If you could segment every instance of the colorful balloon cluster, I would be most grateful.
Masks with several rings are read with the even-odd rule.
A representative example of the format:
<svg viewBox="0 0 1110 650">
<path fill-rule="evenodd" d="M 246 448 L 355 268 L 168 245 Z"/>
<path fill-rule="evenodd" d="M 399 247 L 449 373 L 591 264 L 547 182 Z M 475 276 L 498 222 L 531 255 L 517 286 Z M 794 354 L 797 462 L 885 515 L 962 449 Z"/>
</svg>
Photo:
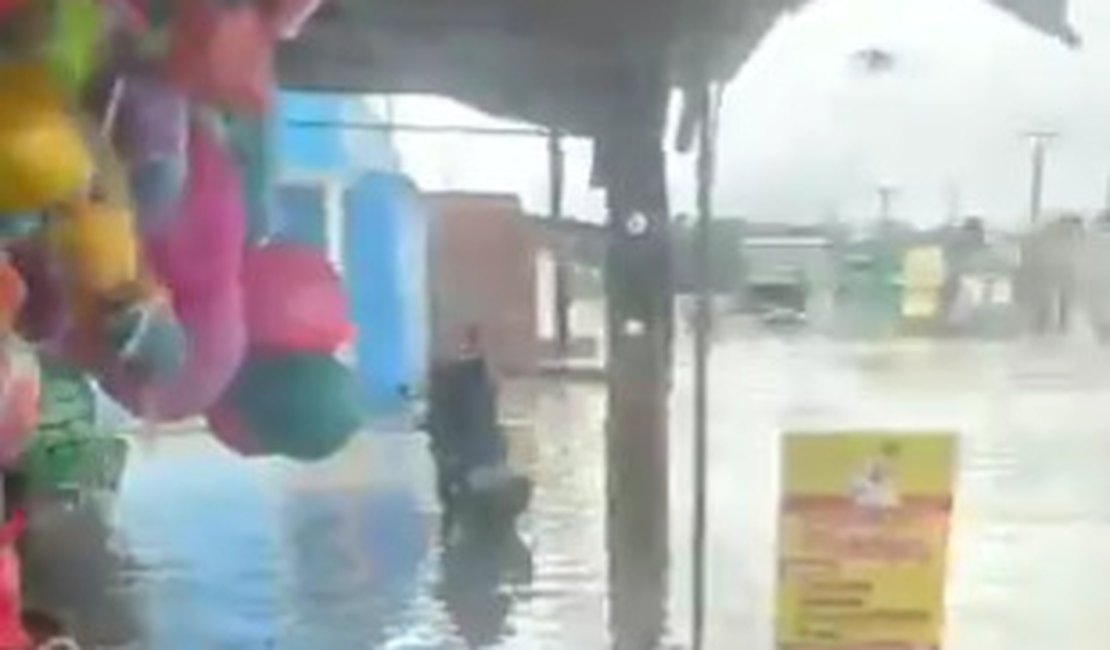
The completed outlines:
<svg viewBox="0 0 1110 650">
<path fill-rule="evenodd" d="M 321 0 L 0 0 L 0 333 L 7 351 L 23 340 L 81 367 L 133 414 L 155 422 L 205 416 L 218 437 L 239 452 L 317 459 L 335 452 L 360 425 L 359 399 L 352 373 L 336 359 L 337 350 L 352 336 L 340 280 L 321 253 L 270 239 L 271 156 L 268 118 L 273 96 L 273 54 L 278 40 L 294 37 Z M 0 383 L 0 463 L 9 462 L 34 426 L 36 391 Z M 0 380 L 11 374 L 7 355 L 0 355 Z"/>
</svg>

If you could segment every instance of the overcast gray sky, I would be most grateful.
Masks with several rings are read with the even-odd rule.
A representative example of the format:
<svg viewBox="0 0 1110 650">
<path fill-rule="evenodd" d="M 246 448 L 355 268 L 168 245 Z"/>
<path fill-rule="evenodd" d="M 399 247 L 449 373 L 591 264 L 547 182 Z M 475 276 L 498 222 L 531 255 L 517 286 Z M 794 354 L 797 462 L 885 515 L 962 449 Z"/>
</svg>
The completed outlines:
<svg viewBox="0 0 1110 650">
<path fill-rule="evenodd" d="M 898 187 L 894 214 L 923 224 L 946 218 L 952 196 L 958 196 L 964 212 L 980 214 L 1000 226 L 1021 222 L 1028 201 L 1029 147 L 1020 134 L 1031 129 L 1052 129 L 1061 134 L 1051 150 L 1046 185 L 1046 208 L 1089 212 L 1104 205 L 1110 170 L 1110 0 L 1072 0 L 1072 22 L 1085 41 L 1081 49 L 1073 51 L 1037 33 L 983 0 L 821 0 L 781 21 L 727 90 L 721 118 L 719 180 L 716 203 L 719 214 L 801 222 L 820 220 L 835 214 L 845 219 L 867 219 L 877 213 L 876 186 L 886 184 Z M 546 173 L 543 141 L 409 135 L 398 141 L 406 170 L 425 188 L 516 191 L 532 211 L 546 210 Z M 396 118 L 402 121 L 475 123 L 493 120 L 443 100 L 405 98 L 395 102 Z M 600 198 L 586 189 L 590 150 L 586 143 L 571 143 L 568 208 L 584 218 L 601 218 Z M 853 61 L 852 53 L 874 46 L 893 52 L 900 62 L 889 74 L 868 77 Z M 689 161 L 676 158 L 671 165 L 672 197 L 676 211 L 688 210 L 692 198 Z"/>
</svg>

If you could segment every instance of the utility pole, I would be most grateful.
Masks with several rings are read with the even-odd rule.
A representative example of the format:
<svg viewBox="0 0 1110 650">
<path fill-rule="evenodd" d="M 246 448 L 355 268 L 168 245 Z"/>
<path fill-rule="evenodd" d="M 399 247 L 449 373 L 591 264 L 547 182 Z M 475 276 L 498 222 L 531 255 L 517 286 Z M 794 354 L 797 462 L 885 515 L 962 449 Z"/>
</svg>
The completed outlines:
<svg viewBox="0 0 1110 650">
<path fill-rule="evenodd" d="M 962 191 L 960 185 L 953 180 L 947 187 L 947 217 L 949 225 L 957 225 L 961 220 L 963 216 L 963 208 Z"/>
<path fill-rule="evenodd" d="M 1103 211 L 1103 216 L 1110 216 L 1110 174 L 1108 174 L 1106 182 Z"/>
<path fill-rule="evenodd" d="M 892 219 L 892 211 L 893 201 L 897 193 L 897 189 L 889 185 L 880 185 L 877 189 L 879 211 L 878 215 L 879 223 L 883 225 L 889 224 Z"/>
<path fill-rule="evenodd" d="M 1058 133 L 1049 131 L 1032 131 L 1025 134 L 1032 142 L 1032 150 L 1030 198 L 1030 219 L 1032 224 L 1038 224 L 1042 215 L 1043 205 L 1044 177 L 1046 158 L 1047 144 L 1058 137 Z"/>
<path fill-rule="evenodd" d="M 569 318 L 570 302 L 567 268 L 560 251 L 555 251 L 553 269 L 554 303 L 553 308 L 555 342 L 557 355 L 561 359 L 565 359 L 569 353 L 571 335 Z M 563 202 L 565 179 L 565 156 L 562 144 L 563 136 L 559 129 L 551 129 L 548 134 L 549 180 L 550 218 L 555 221 L 564 219 Z"/>
</svg>

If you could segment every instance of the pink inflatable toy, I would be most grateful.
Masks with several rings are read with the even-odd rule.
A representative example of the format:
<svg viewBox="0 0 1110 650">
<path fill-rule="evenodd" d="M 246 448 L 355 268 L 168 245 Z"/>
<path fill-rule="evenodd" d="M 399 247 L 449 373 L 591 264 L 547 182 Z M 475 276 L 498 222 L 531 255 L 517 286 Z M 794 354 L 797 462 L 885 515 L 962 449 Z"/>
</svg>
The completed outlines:
<svg viewBox="0 0 1110 650">
<path fill-rule="evenodd" d="M 166 230 L 146 238 L 146 256 L 152 271 L 170 292 L 175 313 L 186 334 L 187 348 L 184 368 L 170 380 L 151 382 L 116 370 L 107 372 L 103 383 L 110 394 L 135 413 L 154 421 L 172 421 L 201 414 L 214 404 L 232 380 L 243 358 L 247 343 L 240 278 L 244 241 L 245 216 L 238 175 L 222 145 L 200 123 L 192 127 L 189 143 L 190 173 L 180 211 Z"/>
<path fill-rule="evenodd" d="M 238 283 L 242 266 L 246 216 L 238 171 L 224 147 L 207 128 L 198 123 L 192 126 L 188 144 L 189 168 L 185 192 L 171 227 L 145 238 L 145 249 L 147 260 L 155 274 L 172 292 L 176 300 L 198 298 L 217 289 Z"/>
</svg>

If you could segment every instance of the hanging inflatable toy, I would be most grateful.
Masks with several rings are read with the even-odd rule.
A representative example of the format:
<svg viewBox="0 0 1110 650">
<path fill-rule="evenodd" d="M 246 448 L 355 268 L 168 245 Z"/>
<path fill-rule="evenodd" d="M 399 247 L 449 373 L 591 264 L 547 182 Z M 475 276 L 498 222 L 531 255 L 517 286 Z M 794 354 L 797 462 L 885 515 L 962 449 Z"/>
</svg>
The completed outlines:
<svg viewBox="0 0 1110 650">
<path fill-rule="evenodd" d="M 168 25 L 172 18 L 175 5 L 179 0 L 110 0 L 115 2 L 128 5 L 132 12 L 140 17 L 146 26 L 152 29 L 159 29 Z"/>
<path fill-rule="evenodd" d="M 38 424 L 40 381 L 36 356 L 32 348 L 15 337 L 7 337 L 0 346 L 0 466 L 7 468 L 14 466 L 31 440 Z"/>
<path fill-rule="evenodd" d="M 118 287 L 134 282 L 139 276 L 139 246 L 135 233 L 131 214 L 124 209 L 90 199 L 81 199 L 63 207 L 48 222 L 46 236 L 52 253 L 60 260 L 75 291 L 74 299 L 77 311 L 87 309 L 102 296 L 110 293 Z"/>
<path fill-rule="evenodd" d="M 8 246 L 7 251 L 11 260 L 27 287 L 26 299 L 18 315 L 17 332 L 27 341 L 56 350 L 62 349 L 62 339 L 66 322 L 66 305 L 62 280 L 58 269 L 46 248 L 34 240 L 24 240 Z"/>
<path fill-rule="evenodd" d="M 51 254 L 58 262 L 67 315 L 67 350 L 85 367 L 93 369 L 112 364 L 122 364 L 133 373 L 148 377 L 173 376 L 183 364 L 184 336 L 174 317 L 165 291 L 142 274 L 131 215 L 123 209 L 85 200 L 62 211 L 48 222 L 46 238 Z"/>
<path fill-rule="evenodd" d="M 94 366 L 104 361 L 103 336 L 110 311 L 117 307 L 116 301 L 109 298 L 139 278 L 138 245 L 134 234 L 130 213 L 86 198 L 58 210 L 48 223 L 45 236 L 49 254 L 58 264 L 64 289 L 70 330 L 74 339 L 73 348 L 85 366 Z"/>
<path fill-rule="evenodd" d="M 275 135 L 270 118 L 263 116 L 239 115 L 232 114 L 227 116 L 224 130 L 241 172 L 244 197 L 247 210 L 247 242 L 249 246 L 260 246 L 270 238 L 275 230 L 273 189 L 276 185 Z"/>
<path fill-rule="evenodd" d="M 82 488 L 96 491 L 115 492 L 118 488 L 128 454 L 128 446 L 123 435 L 113 435 L 99 426 L 97 396 L 87 373 L 50 355 L 40 355 L 41 395 L 41 411 L 39 425 L 32 442 L 20 459 L 18 469 L 25 478 L 27 494 L 43 494 Z"/>
<path fill-rule="evenodd" d="M 351 339 L 353 332 L 341 279 L 323 254 L 309 247 L 292 244 L 272 244 L 248 251 L 245 256 L 242 280 L 245 297 L 245 313 L 251 347 L 275 350 L 332 354 Z"/>
<path fill-rule="evenodd" d="M 192 125 L 189 140 L 189 173 L 186 189 L 176 215 L 165 230 L 145 237 L 145 256 L 153 274 L 163 282 L 172 296 L 172 306 L 187 338 L 186 355 L 181 371 L 171 378 L 155 381 L 126 372 L 112 371 L 102 374 L 102 383 L 108 392 L 133 413 L 154 421 L 172 421 L 203 414 L 213 405 L 233 379 L 247 347 L 240 276 L 244 243 L 244 215 L 238 175 L 223 147 L 206 126 L 198 121 Z"/>
<path fill-rule="evenodd" d="M 5 254 L 0 260 L 0 338 L 7 337 L 16 331 L 17 323 L 27 298 L 27 285 L 15 265 L 10 262 Z"/>
<path fill-rule="evenodd" d="M 3 21 L 9 18 L 15 13 L 25 8 L 28 4 L 35 0 L 0 0 L 0 21 Z"/>
<path fill-rule="evenodd" d="M 36 357 L 32 348 L 16 335 L 18 321 L 28 297 L 28 287 L 19 271 L 5 251 L 0 257 L 0 470 L 10 469 L 17 461 L 31 440 L 38 422 L 40 383 L 39 370 Z"/>
<path fill-rule="evenodd" d="M 56 79 L 66 88 L 75 93 L 83 89 L 101 62 L 104 45 L 102 41 L 105 27 L 102 7 L 99 0 L 59 0 L 53 3 L 53 19 L 52 32 L 47 49 L 47 59 Z"/>
<path fill-rule="evenodd" d="M 39 378 L 38 367 L 32 348 L 17 337 L 14 332 L 17 319 L 25 301 L 27 288 L 16 268 L 6 258 L 0 261 L 0 469 L 8 469 L 14 464 L 32 438 L 38 419 Z"/>
<path fill-rule="evenodd" d="M 249 456 L 277 455 L 305 461 L 320 460 L 333 454 L 343 447 L 363 423 L 359 392 L 352 372 L 329 355 L 296 353 L 282 354 L 251 354 L 243 364 L 234 382 L 217 406 L 209 412 L 208 422 L 216 437 L 232 449 Z"/>
<path fill-rule="evenodd" d="M 274 35 L 265 15 L 254 2 L 229 3 L 218 0 L 189 0 L 174 5 L 171 41 L 168 62 L 168 77 L 183 89 L 190 98 L 224 109 L 259 114 L 269 111 L 272 100 Z"/>
<path fill-rule="evenodd" d="M 108 40 L 112 40 L 119 37 L 120 33 L 133 35 L 149 30 L 151 26 L 144 2 L 129 0 L 101 0 L 101 4 L 107 15 L 106 31 L 108 35 Z"/>
<path fill-rule="evenodd" d="M 242 297 L 236 290 L 222 292 L 204 300 L 194 299 L 174 300 L 176 321 L 184 332 L 184 339 L 178 348 L 178 342 L 170 337 L 174 332 L 169 332 L 150 345 L 162 345 L 183 350 L 180 370 L 171 376 L 158 376 L 126 371 L 102 376 L 102 384 L 111 395 L 133 414 L 152 422 L 171 422 L 201 415 L 216 401 L 233 377 L 246 349 L 246 337 L 242 322 Z"/>
<path fill-rule="evenodd" d="M 51 39 L 53 27 L 52 20 L 52 5 L 42 0 L 25 0 L 20 2 L 8 2 L 0 8 L 0 52 L 6 61 L 32 61 L 41 58 L 45 52 Z"/>
<path fill-rule="evenodd" d="M 4 508 L 4 522 L 0 526 L 0 648 L 22 649 L 31 647 L 31 640 L 22 623 L 23 606 L 21 564 L 16 544 L 26 529 L 26 515 L 22 508 Z"/>
<path fill-rule="evenodd" d="M 16 215 L 34 212 L 77 195 L 86 187 L 93 173 L 92 162 L 79 129 L 65 107 L 62 93 L 47 71 L 40 66 L 20 63 L 0 63 L 0 179 L 0 215 Z"/>
<path fill-rule="evenodd" d="M 157 276 L 164 281 L 176 297 L 209 294 L 233 285 L 238 286 L 242 267 L 246 219 L 239 174 L 228 152 L 210 127 L 198 119 L 190 127 L 187 184 L 170 229 L 144 237 L 147 258 Z"/>
<path fill-rule="evenodd" d="M 141 233 L 154 234 L 175 215 L 177 204 L 182 195 L 187 174 L 188 109 L 184 96 L 171 84 L 150 75 L 134 75 L 122 78 L 119 121 L 116 140 L 127 164 L 132 194 L 136 204 L 137 222 Z"/>
<path fill-rule="evenodd" d="M 43 219 L 41 215 L 34 213 L 6 214 L 0 221 L 0 248 L 6 248 L 14 243 L 27 239 L 39 232 L 43 224 Z"/>
</svg>

